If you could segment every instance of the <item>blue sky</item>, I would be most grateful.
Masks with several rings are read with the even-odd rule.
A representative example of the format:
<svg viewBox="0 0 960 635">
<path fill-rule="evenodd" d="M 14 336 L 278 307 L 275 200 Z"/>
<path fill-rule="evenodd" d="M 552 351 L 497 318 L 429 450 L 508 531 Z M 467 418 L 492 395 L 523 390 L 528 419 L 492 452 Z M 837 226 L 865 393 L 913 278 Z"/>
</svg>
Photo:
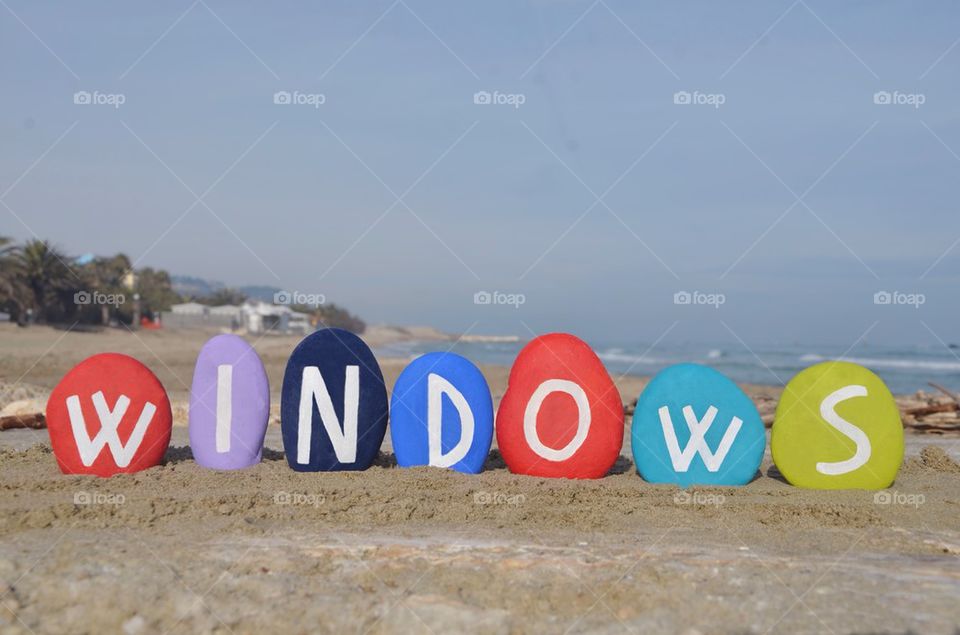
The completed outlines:
<svg viewBox="0 0 960 635">
<path fill-rule="evenodd" d="M 74 254 L 125 252 L 139 263 L 234 284 L 262 284 L 326 296 L 373 322 L 432 324 L 453 331 L 516 333 L 567 330 L 592 339 L 679 340 L 738 341 L 753 348 L 780 342 L 829 342 L 844 348 L 859 341 L 927 344 L 958 340 L 960 250 L 958 85 L 960 10 L 954 3 L 780 2 L 726 3 L 532 2 L 434 3 L 421 1 L 353 3 L 43 3 L 3 0 L 0 7 L 0 79 L 4 88 L 0 111 L 0 233 L 24 239 L 38 234 Z M 522 307 L 473 304 L 473 294 L 482 290 L 524 294 Z M 724 294 L 722 307 L 674 304 L 679 291 Z M 877 291 L 923 294 L 923 306 L 873 304 Z M 122 94 L 123 105 L 73 103 L 78 90 L 101 99 Z M 318 102 L 323 104 L 274 104 L 278 90 Z M 480 90 L 523 105 L 473 103 Z M 880 90 L 905 103 L 875 104 Z M 674 103 L 679 91 L 705 103 Z"/>
</svg>

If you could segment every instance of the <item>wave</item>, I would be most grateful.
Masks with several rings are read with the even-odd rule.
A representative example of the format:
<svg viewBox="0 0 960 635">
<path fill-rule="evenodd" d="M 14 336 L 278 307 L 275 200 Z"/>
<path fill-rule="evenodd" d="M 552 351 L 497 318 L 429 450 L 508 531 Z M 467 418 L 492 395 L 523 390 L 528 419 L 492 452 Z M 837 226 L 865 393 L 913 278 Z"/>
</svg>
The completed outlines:
<svg viewBox="0 0 960 635">
<path fill-rule="evenodd" d="M 871 368 L 883 368 L 907 370 L 929 370 L 949 372 L 960 372 L 960 361 L 914 360 L 852 357 L 843 357 L 839 359 Z M 798 360 L 803 363 L 814 363 L 834 359 L 815 354 L 804 354 Z"/>
<path fill-rule="evenodd" d="M 651 357 L 644 355 L 633 355 L 625 353 L 621 348 L 612 348 L 598 353 L 598 357 L 602 360 L 608 362 L 617 362 L 634 364 L 655 365 L 669 364 L 669 361 L 664 359 Z"/>
</svg>

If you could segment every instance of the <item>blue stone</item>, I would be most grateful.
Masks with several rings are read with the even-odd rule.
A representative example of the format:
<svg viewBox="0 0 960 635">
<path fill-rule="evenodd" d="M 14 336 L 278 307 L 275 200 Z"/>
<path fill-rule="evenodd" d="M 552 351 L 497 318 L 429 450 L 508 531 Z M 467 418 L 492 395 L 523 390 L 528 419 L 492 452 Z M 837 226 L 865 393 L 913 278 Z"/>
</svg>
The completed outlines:
<svg viewBox="0 0 960 635">
<path fill-rule="evenodd" d="M 684 487 L 700 484 L 728 486 L 743 485 L 751 481 L 757 473 L 765 451 L 766 435 L 762 420 L 752 400 L 733 382 L 720 372 L 706 366 L 686 363 L 665 368 L 653 378 L 639 397 L 632 423 L 632 449 L 638 472 L 648 482 L 677 484 Z"/>
<path fill-rule="evenodd" d="M 316 331 L 303 339 L 294 350 L 286 365 L 281 394 L 281 429 L 285 453 L 290 467 L 298 472 L 363 470 L 369 467 L 377 455 L 386 431 L 388 412 L 387 394 L 381 370 L 371 350 L 358 336 L 341 329 L 329 328 Z"/>
<path fill-rule="evenodd" d="M 391 402 L 391 438 L 398 464 L 403 467 L 430 465 L 450 468 L 460 472 L 476 474 L 481 471 L 492 444 L 494 415 L 491 395 L 487 382 L 480 370 L 466 358 L 449 352 L 437 352 L 424 355 L 411 362 L 401 373 L 394 387 Z"/>
</svg>

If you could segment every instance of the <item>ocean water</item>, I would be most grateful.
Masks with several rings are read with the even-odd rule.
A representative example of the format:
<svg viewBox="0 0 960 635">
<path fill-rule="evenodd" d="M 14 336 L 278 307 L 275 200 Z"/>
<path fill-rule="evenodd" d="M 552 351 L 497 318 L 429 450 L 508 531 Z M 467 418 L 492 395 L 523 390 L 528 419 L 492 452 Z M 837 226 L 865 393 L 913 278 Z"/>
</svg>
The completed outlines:
<svg viewBox="0 0 960 635">
<path fill-rule="evenodd" d="M 960 349 L 937 346 L 921 347 L 884 347 L 863 344 L 848 352 L 845 347 L 803 346 L 748 350 L 736 344 L 719 345 L 701 344 L 660 344 L 652 348 L 647 344 L 590 342 L 612 376 L 628 375 L 649 376 L 670 365 L 683 362 L 701 363 L 712 367 L 738 382 L 771 385 L 783 385 L 802 369 L 823 361 L 841 359 L 863 365 L 879 375 L 895 394 L 906 394 L 921 389 L 932 391 L 927 382 L 935 382 L 960 394 Z M 525 342 L 465 342 L 409 341 L 378 348 L 376 352 L 380 355 L 411 359 L 426 352 L 451 350 L 479 364 L 511 365 Z"/>
</svg>

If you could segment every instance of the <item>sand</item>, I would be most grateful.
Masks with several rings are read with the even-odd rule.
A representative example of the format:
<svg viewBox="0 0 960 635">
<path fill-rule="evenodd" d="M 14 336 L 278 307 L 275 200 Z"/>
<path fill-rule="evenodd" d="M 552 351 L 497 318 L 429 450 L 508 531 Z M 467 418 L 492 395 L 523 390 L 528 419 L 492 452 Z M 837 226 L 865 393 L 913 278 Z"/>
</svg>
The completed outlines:
<svg viewBox="0 0 960 635">
<path fill-rule="evenodd" d="M 483 474 L 467 476 L 429 468 L 397 469 L 387 442 L 376 465 L 363 473 L 302 474 L 290 471 L 282 457 L 278 426 L 270 427 L 263 464 L 245 471 L 222 473 L 201 469 L 191 459 L 185 428 L 178 424 L 164 465 L 136 474 L 105 479 L 60 475 L 42 431 L 0 431 L 0 632 L 314 632 L 429 633 L 470 631 L 496 633 L 559 632 L 913 632 L 953 633 L 960 623 L 960 474 L 957 438 L 908 435 L 908 459 L 894 487 L 885 493 L 804 491 L 785 484 L 766 458 L 759 477 L 747 487 L 679 489 L 646 484 L 636 475 L 626 446 L 612 474 L 591 483 L 512 476 L 494 451 Z M 135 355 L 155 369 L 177 402 L 185 397 L 195 356 L 206 334 L 141 333 L 73 334 L 31 328 L 28 336 L 0 330 L 0 379 L 25 394 L 50 388 L 73 363 L 96 351 L 117 350 Z M 275 388 L 294 338 L 269 338 L 257 343 Z M 484 368 L 496 394 L 502 392 L 506 368 Z M 618 383 L 625 398 L 635 397 L 644 380 L 631 377 Z M 404 361 L 384 360 L 390 385 Z M 777 389 L 748 387 L 768 396 Z M 29 367 L 52 344 L 51 352 Z"/>
</svg>

